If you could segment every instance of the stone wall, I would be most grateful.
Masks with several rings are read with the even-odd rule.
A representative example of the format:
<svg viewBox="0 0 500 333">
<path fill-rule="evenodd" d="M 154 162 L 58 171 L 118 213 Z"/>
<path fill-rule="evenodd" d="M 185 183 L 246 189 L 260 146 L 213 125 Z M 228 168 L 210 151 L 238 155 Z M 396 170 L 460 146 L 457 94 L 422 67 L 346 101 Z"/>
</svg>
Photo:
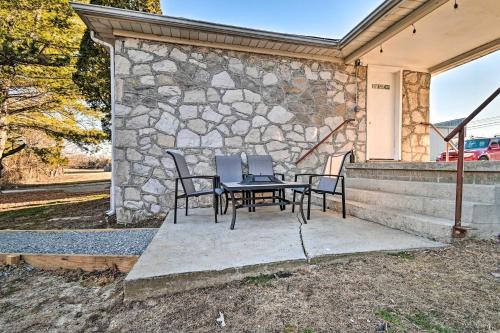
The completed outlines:
<svg viewBox="0 0 500 333">
<path fill-rule="evenodd" d="M 214 157 L 218 154 L 242 154 L 244 162 L 247 154 L 271 154 L 275 162 L 275 171 L 285 173 L 290 180 L 295 172 L 323 171 L 329 154 L 355 148 L 357 161 L 365 161 L 366 133 L 366 67 L 358 67 L 358 80 L 353 66 L 196 47 L 184 46 L 131 39 L 116 40 L 116 105 L 115 134 L 116 206 L 118 222 L 132 222 L 167 211 L 172 205 L 175 171 L 174 163 L 165 152 L 169 147 L 183 151 L 193 174 L 214 174 Z M 355 122 L 344 128 L 332 139 L 297 166 L 294 161 L 346 118 L 356 118 Z M 212 199 L 207 197 L 200 202 L 193 200 L 193 205 L 208 203 Z M 359 87 L 358 107 L 356 112 L 355 94 Z"/>
<path fill-rule="evenodd" d="M 430 146 L 429 130 L 429 126 L 419 125 L 422 122 L 429 122 L 429 101 L 430 83 L 431 75 L 428 73 L 408 71 L 403 71 L 402 102 L 402 161 L 419 162 L 429 161 Z"/>
</svg>

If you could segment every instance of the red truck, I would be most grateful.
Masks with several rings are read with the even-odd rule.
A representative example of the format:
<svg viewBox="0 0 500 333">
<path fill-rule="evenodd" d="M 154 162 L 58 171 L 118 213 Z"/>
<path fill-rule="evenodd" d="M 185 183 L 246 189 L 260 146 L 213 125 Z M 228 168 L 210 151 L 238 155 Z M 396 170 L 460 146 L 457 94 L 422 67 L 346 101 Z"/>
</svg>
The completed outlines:
<svg viewBox="0 0 500 333">
<path fill-rule="evenodd" d="M 466 161 L 489 160 L 500 160 L 500 137 L 496 137 L 492 138 L 477 138 L 465 140 L 464 159 Z M 458 157 L 458 152 L 454 150 L 449 150 L 449 161 L 456 161 Z M 446 151 L 437 156 L 436 161 L 446 161 Z"/>
</svg>

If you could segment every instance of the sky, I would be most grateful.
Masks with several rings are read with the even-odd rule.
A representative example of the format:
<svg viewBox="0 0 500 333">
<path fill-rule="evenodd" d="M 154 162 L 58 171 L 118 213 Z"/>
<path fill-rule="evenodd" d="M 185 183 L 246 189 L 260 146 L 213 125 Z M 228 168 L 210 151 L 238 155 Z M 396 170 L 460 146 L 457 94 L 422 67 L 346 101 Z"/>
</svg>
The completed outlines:
<svg viewBox="0 0 500 333">
<path fill-rule="evenodd" d="M 500 86 L 500 51 L 496 52 L 443 73 L 435 76 L 431 80 L 430 106 L 431 114 L 431 122 L 436 122 L 459 118 L 468 116 L 474 110 L 489 96 Z M 493 100 L 470 124 L 468 128 L 468 136 L 489 136 L 500 135 L 500 96 Z"/>
<path fill-rule="evenodd" d="M 161 0 L 163 15 L 174 16 L 252 28 L 281 32 L 332 38 L 341 38 L 379 5 L 384 1 L 380 0 L 220 0 Z M 437 122 L 464 117 L 471 113 L 474 109 L 500 85 L 500 51 L 433 77 L 431 83 L 430 122 Z M 500 97 L 491 104 L 479 115 L 474 133 L 480 132 L 489 135 L 500 134 Z M 490 125 L 485 128 L 484 123 Z"/>
<path fill-rule="evenodd" d="M 161 8 L 164 16 L 178 16 L 193 19 L 272 31 L 333 38 L 341 38 L 380 4 L 382 0 L 161 0 Z"/>
</svg>

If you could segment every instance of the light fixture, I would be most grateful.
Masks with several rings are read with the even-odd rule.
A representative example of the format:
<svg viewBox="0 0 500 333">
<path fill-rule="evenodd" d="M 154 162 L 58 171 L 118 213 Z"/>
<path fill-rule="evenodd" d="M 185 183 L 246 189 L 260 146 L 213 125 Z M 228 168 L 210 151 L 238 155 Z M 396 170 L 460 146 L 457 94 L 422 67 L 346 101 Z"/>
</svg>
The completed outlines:
<svg viewBox="0 0 500 333">
<path fill-rule="evenodd" d="M 417 31 L 413 23 L 412 25 L 413 29 L 412 33 L 415 34 Z"/>
<path fill-rule="evenodd" d="M 380 47 L 380 53 L 383 53 L 383 49 L 381 44 Z"/>
<path fill-rule="evenodd" d="M 455 0 L 454 3 L 454 9 L 458 9 L 458 7 L 457 0 Z"/>
</svg>

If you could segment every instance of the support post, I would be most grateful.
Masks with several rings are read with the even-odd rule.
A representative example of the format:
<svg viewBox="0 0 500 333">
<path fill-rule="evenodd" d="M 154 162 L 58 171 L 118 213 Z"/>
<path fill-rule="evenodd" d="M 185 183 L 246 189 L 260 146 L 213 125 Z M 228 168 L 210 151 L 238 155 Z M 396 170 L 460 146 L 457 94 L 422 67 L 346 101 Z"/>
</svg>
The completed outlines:
<svg viewBox="0 0 500 333">
<path fill-rule="evenodd" d="M 455 221 L 453 229 L 453 237 L 457 237 L 459 238 L 464 237 L 466 233 L 466 229 L 461 227 L 462 205 L 463 189 L 464 167 L 464 149 L 465 133 L 465 129 L 463 128 L 459 131 L 458 154 L 457 166 L 456 189 L 455 216 Z"/>
</svg>

